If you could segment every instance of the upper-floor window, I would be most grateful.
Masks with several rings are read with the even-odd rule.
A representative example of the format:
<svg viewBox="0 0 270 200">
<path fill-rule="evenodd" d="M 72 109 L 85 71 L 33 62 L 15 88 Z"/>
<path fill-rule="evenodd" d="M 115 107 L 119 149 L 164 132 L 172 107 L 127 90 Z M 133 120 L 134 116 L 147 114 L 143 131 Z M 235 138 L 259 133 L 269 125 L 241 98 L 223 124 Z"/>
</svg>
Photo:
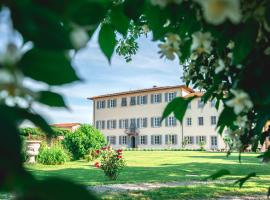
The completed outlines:
<svg viewBox="0 0 270 200">
<path fill-rule="evenodd" d="M 147 145 L 147 135 L 144 135 L 140 136 L 140 144 L 145 145 Z"/>
<path fill-rule="evenodd" d="M 147 97 L 149 96 L 145 95 L 143 96 L 138 96 L 137 99 L 137 104 L 141 104 L 142 105 L 147 104 Z"/>
<path fill-rule="evenodd" d="M 177 135 L 165 135 L 165 144 L 171 145 L 170 144 L 174 145 L 177 144 Z"/>
<path fill-rule="evenodd" d="M 107 102 L 107 107 L 110 108 L 116 107 L 117 103 L 117 100 L 115 99 L 109 99 Z"/>
<path fill-rule="evenodd" d="M 127 119 L 120 119 L 119 122 L 119 129 L 127 129 L 128 128 L 128 124 L 129 120 Z"/>
<path fill-rule="evenodd" d="M 161 103 L 162 101 L 162 94 L 152 94 L 151 97 L 151 103 Z"/>
<path fill-rule="evenodd" d="M 107 129 L 116 129 L 116 122 L 117 124 L 116 120 L 107 120 Z"/>
<path fill-rule="evenodd" d="M 189 117 L 185 120 L 187 120 L 187 126 L 192 126 L 192 118 Z"/>
<path fill-rule="evenodd" d="M 152 135 L 151 138 L 151 144 L 157 145 L 161 145 L 162 143 L 162 135 Z"/>
<path fill-rule="evenodd" d="M 210 105 L 211 107 L 215 107 L 217 101 L 215 99 L 211 101 Z"/>
<path fill-rule="evenodd" d="M 173 100 L 176 96 L 176 92 L 168 92 L 170 93 L 165 93 L 165 102 L 169 102 Z"/>
<path fill-rule="evenodd" d="M 216 125 L 217 122 L 216 117 L 217 116 L 211 116 L 211 125 Z"/>
<path fill-rule="evenodd" d="M 203 126 L 204 124 L 204 122 L 203 117 L 198 117 L 198 124 L 199 126 Z"/>
<path fill-rule="evenodd" d="M 198 101 L 198 108 L 203 108 L 204 107 L 204 103 L 202 99 L 201 99 L 199 100 Z"/>
<path fill-rule="evenodd" d="M 97 106 L 96 104 L 97 109 L 104 109 L 106 106 L 105 100 L 100 100 L 98 101 L 97 102 Z"/>
<path fill-rule="evenodd" d="M 160 127 L 161 125 L 161 117 L 152 117 L 151 120 L 151 127 L 155 127 L 154 128 L 156 127 Z"/>
<path fill-rule="evenodd" d="M 105 129 L 105 120 L 100 120 L 96 121 L 96 128 L 99 129 Z"/>
<path fill-rule="evenodd" d="M 127 98 L 125 97 L 124 96 L 121 100 L 121 106 L 123 107 L 127 106 Z"/>
<path fill-rule="evenodd" d="M 115 145 L 116 143 L 116 136 L 107 136 L 107 142 L 110 144 Z"/>
<path fill-rule="evenodd" d="M 187 107 L 189 109 L 191 109 L 191 102 L 190 102 Z"/>
<path fill-rule="evenodd" d="M 206 143 L 206 136 L 196 136 L 196 144 L 205 143 Z"/>
<path fill-rule="evenodd" d="M 147 118 L 137 118 L 137 120 L 136 127 L 139 128 L 146 128 L 147 126 Z"/>
<path fill-rule="evenodd" d="M 135 128 L 136 126 L 136 118 L 131 118 L 130 121 L 130 126 L 131 128 Z"/>
<path fill-rule="evenodd" d="M 134 97 L 130 97 L 130 105 L 136 105 L 136 96 L 132 96 Z"/>
<path fill-rule="evenodd" d="M 184 141 L 185 139 L 186 144 L 194 144 L 194 136 L 185 136 Z"/>
<path fill-rule="evenodd" d="M 170 127 L 178 125 L 176 123 L 176 118 L 172 116 L 171 116 L 165 119 L 165 125 Z"/>
</svg>

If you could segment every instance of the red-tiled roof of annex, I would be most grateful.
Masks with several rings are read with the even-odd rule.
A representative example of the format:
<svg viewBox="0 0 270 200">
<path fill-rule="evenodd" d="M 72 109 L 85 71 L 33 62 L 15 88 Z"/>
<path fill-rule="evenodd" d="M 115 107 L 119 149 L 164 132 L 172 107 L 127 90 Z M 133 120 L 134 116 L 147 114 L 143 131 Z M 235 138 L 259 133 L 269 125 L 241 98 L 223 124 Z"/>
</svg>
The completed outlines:
<svg viewBox="0 0 270 200">
<path fill-rule="evenodd" d="M 194 90 L 190 88 L 185 85 L 178 85 L 174 86 L 169 86 L 159 87 L 155 87 L 144 89 L 134 90 L 122 92 L 108 94 L 91 97 L 86 98 L 88 99 L 91 100 L 102 98 L 117 96 L 131 94 L 140 93 L 156 91 L 171 89 L 175 89 L 180 88 L 186 91 L 186 92 L 193 93 L 194 91 Z"/>
<path fill-rule="evenodd" d="M 72 128 L 70 127 L 81 125 L 80 123 L 61 123 L 57 124 L 51 124 L 51 126 L 61 128 Z"/>
</svg>

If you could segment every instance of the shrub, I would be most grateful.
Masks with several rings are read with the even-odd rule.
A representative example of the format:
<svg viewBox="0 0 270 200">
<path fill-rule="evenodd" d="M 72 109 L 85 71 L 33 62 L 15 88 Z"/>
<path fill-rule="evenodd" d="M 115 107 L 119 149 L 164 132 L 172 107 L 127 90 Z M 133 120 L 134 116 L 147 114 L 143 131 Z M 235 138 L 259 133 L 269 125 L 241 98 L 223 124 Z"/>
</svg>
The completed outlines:
<svg viewBox="0 0 270 200">
<path fill-rule="evenodd" d="M 89 154 L 86 155 L 85 158 L 88 162 L 95 160 L 100 156 L 100 150 L 91 149 L 89 153 Z"/>
<path fill-rule="evenodd" d="M 46 146 L 41 148 L 38 156 L 37 159 L 38 162 L 45 165 L 56 165 L 63 164 L 71 159 L 69 155 L 62 146 L 58 144 L 59 145 L 54 145 L 51 147 Z"/>
<path fill-rule="evenodd" d="M 115 150 L 109 147 L 107 147 L 101 149 L 100 154 L 101 160 L 100 158 L 100 163 L 98 162 L 95 163 L 94 166 L 104 171 L 105 176 L 106 176 L 111 180 L 116 180 L 119 175 L 120 171 L 126 166 L 126 163 L 122 155 L 122 151 L 121 149 Z"/>
<path fill-rule="evenodd" d="M 19 129 L 21 136 L 27 137 L 27 139 L 35 139 L 33 140 L 38 139 L 36 140 L 44 139 L 46 136 L 41 130 L 37 128 L 27 127 L 25 128 L 21 128 Z"/>
<path fill-rule="evenodd" d="M 98 130 L 89 125 L 82 125 L 81 127 L 77 129 L 74 133 L 68 133 L 63 141 L 65 148 L 69 150 L 73 157 L 73 159 L 77 160 L 78 159 L 83 158 L 89 153 L 91 149 L 99 149 L 103 146 L 107 144 L 104 137 L 102 133 Z"/>
</svg>

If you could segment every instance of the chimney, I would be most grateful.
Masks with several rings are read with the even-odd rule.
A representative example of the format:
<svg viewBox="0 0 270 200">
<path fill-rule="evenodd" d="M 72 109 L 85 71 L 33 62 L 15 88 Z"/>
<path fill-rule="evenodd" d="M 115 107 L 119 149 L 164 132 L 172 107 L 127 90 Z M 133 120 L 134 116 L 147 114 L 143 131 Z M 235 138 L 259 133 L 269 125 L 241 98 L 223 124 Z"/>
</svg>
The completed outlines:
<svg viewBox="0 0 270 200">
<path fill-rule="evenodd" d="M 157 88 L 157 86 L 155 85 L 153 85 L 153 88 Z"/>
</svg>

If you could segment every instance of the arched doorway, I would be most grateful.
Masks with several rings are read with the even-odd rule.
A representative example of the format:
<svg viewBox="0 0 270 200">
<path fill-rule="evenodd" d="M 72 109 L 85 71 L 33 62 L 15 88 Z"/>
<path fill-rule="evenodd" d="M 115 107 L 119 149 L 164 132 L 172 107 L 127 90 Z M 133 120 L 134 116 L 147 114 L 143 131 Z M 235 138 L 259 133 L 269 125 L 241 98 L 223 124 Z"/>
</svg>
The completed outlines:
<svg viewBox="0 0 270 200">
<path fill-rule="evenodd" d="M 135 140 L 135 136 L 131 136 L 131 148 L 135 148 L 136 145 Z"/>
</svg>

